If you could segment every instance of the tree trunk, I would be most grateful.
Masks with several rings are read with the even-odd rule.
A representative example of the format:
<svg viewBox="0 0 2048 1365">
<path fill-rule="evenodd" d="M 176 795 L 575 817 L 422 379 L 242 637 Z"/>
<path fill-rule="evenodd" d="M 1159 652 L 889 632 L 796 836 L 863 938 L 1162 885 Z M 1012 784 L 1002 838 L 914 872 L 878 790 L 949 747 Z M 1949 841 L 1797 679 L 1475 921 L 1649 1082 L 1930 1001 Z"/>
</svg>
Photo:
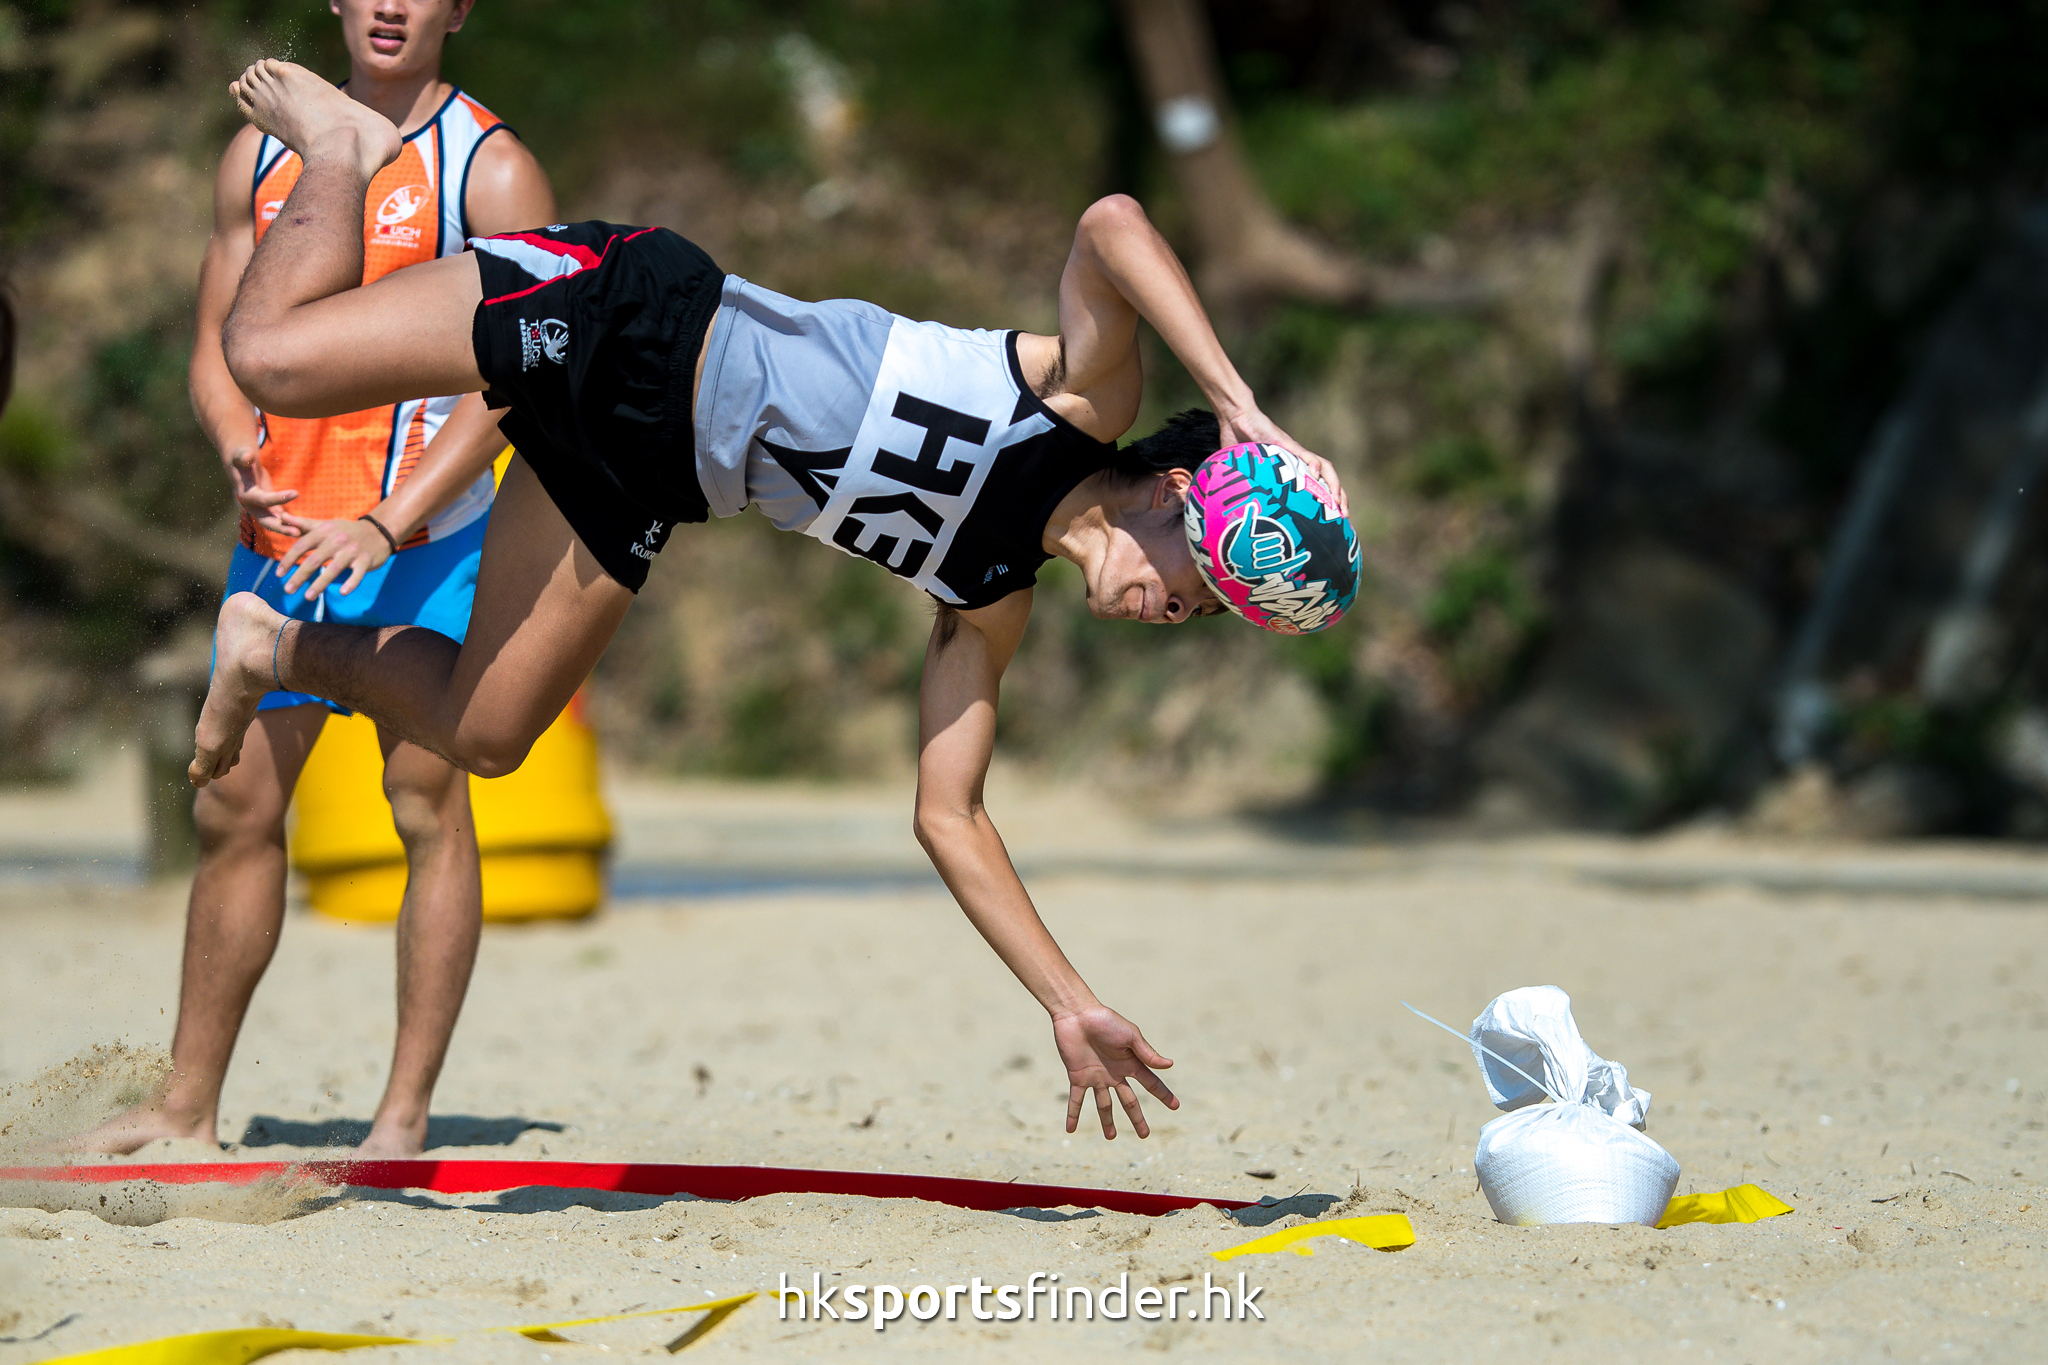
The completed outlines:
<svg viewBox="0 0 2048 1365">
<path fill-rule="evenodd" d="M 1153 120 L 1185 198 L 1196 237 L 1198 284 L 1213 308 L 1236 309 L 1278 296 L 1356 307 L 1387 306 L 1427 310 L 1468 310 L 1492 303 L 1500 291 L 1496 281 L 1385 268 L 1322 243 L 1283 220 L 1251 172 L 1220 76 L 1210 26 L 1199 0 L 1122 0 L 1122 13 Z"/>
<path fill-rule="evenodd" d="M 1198 0 L 1123 0 L 1122 11 L 1148 104 L 1187 203 L 1199 254 L 1199 278 L 1204 295 L 1224 307 L 1276 294 L 1339 303 L 1363 302 L 1370 292 L 1369 273 L 1362 262 L 1323 246 L 1283 221 L 1250 171 L 1220 77 L 1209 24 Z"/>
</svg>

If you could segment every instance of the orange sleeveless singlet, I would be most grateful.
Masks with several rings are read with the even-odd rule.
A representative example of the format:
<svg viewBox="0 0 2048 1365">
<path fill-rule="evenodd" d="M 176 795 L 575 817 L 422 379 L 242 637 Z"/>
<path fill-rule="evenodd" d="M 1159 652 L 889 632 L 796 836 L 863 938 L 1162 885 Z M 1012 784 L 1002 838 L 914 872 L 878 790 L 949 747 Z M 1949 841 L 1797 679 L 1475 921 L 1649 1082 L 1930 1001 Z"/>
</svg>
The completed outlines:
<svg viewBox="0 0 2048 1365">
<path fill-rule="evenodd" d="M 258 455 L 274 487 L 298 489 L 298 497 L 285 508 L 307 519 L 354 518 L 374 508 L 408 476 L 460 397 L 425 398 L 333 417 L 298 419 L 258 413 L 263 435 Z M 364 205 L 365 285 L 399 268 L 466 250 L 469 228 L 464 207 L 469 171 L 481 142 L 503 125 L 498 118 L 457 89 L 426 124 L 405 138 L 399 157 L 372 180 Z M 300 176 L 302 159 L 267 135 L 259 144 L 252 194 L 256 236 L 259 242 Z M 488 512 L 494 490 L 492 474 L 488 471 L 405 542 L 405 549 L 450 535 Z M 290 542 L 261 530 L 246 513 L 239 528 L 242 544 L 267 557 L 278 558 Z"/>
</svg>

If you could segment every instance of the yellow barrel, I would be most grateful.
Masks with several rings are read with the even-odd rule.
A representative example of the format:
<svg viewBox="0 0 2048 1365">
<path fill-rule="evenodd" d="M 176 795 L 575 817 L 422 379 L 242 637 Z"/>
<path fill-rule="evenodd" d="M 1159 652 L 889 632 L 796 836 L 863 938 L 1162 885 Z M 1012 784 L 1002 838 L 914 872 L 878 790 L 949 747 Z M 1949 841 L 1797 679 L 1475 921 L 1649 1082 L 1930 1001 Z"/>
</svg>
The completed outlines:
<svg viewBox="0 0 2048 1365">
<path fill-rule="evenodd" d="M 480 850 L 484 919 L 501 921 L 583 916 L 595 910 L 604 896 L 603 858 L 613 831 L 598 790 L 596 736 L 584 716 L 580 693 L 539 739 L 518 771 L 499 779 L 470 779 L 470 792 Z M 407 874 L 404 854 L 382 792 L 382 758 L 373 721 L 359 715 L 329 718 L 298 782 L 290 847 L 292 863 L 305 877 L 312 906 L 321 913 L 352 921 L 392 921 L 399 915 Z"/>
</svg>

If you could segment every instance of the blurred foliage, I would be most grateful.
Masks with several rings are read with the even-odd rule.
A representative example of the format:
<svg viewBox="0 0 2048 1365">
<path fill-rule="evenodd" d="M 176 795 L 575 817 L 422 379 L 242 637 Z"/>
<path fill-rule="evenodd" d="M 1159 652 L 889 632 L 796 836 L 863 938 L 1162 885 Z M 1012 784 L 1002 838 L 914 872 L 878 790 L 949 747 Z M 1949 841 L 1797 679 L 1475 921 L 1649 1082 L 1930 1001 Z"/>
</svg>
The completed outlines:
<svg viewBox="0 0 2048 1365">
<path fill-rule="evenodd" d="M 30 398 L 12 402 L 0 419 L 0 469 L 27 480 L 39 483 L 49 481 L 65 467 L 69 452 L 69 431 L 45 408 Z"/>
<path fill-rule="evenodd" d="M 1465 632 L 1486 608 L 1499 608 L 1517 627 L 1534 624 L 1535 614 L 1530 593 L 1520 579 L 1518 564 L 1511 556 L 1492 550 L 1481 550 L 1451 562 L 1444 571 L 1437 590 L 1424 611 L 1424 622 L 1434 634 L 1451 641 Z"/>
<path fill-rule="evenodd" d="M 129 510 L 155 523 L 197 531 L 219 521 L 220 491 L 208 476 L 216 476 L 217 458 L 191 416 L 187 385 L 190 339 L 185 318 L 156 322 L 102 344 L 93 356 L 89 406 L 77 433 L 81 442 L 97 454 L 98 477 L 111 479 Z"/>
</svg>

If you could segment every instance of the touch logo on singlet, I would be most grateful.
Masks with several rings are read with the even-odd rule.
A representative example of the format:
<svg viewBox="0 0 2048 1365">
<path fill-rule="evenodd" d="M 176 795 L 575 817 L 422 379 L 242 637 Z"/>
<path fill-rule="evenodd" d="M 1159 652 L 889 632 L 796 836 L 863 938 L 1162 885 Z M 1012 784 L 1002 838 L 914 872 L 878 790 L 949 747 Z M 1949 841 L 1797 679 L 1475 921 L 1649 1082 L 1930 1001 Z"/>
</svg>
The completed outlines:
<svg viewBox="0 0 2048 1365">
<path fill-rule="evenodd" d="M 427 191 L 424 186 L 406 185 L 393 190 L 381 203 L 377 212 L 377 220 L 380 225 L 391 226 L 413 217 L 427 200 Z"/>
<path fill-rule="evenodd" d="M 379 240 L 407 246 L 415 245 L 421 239 L 422 227 L 408 222 L 428 201 L 429 195 L 425 185 L 404 185 L 394 190 L 383 199 L 376 212 L 376 236 Z"/>
</svg>

